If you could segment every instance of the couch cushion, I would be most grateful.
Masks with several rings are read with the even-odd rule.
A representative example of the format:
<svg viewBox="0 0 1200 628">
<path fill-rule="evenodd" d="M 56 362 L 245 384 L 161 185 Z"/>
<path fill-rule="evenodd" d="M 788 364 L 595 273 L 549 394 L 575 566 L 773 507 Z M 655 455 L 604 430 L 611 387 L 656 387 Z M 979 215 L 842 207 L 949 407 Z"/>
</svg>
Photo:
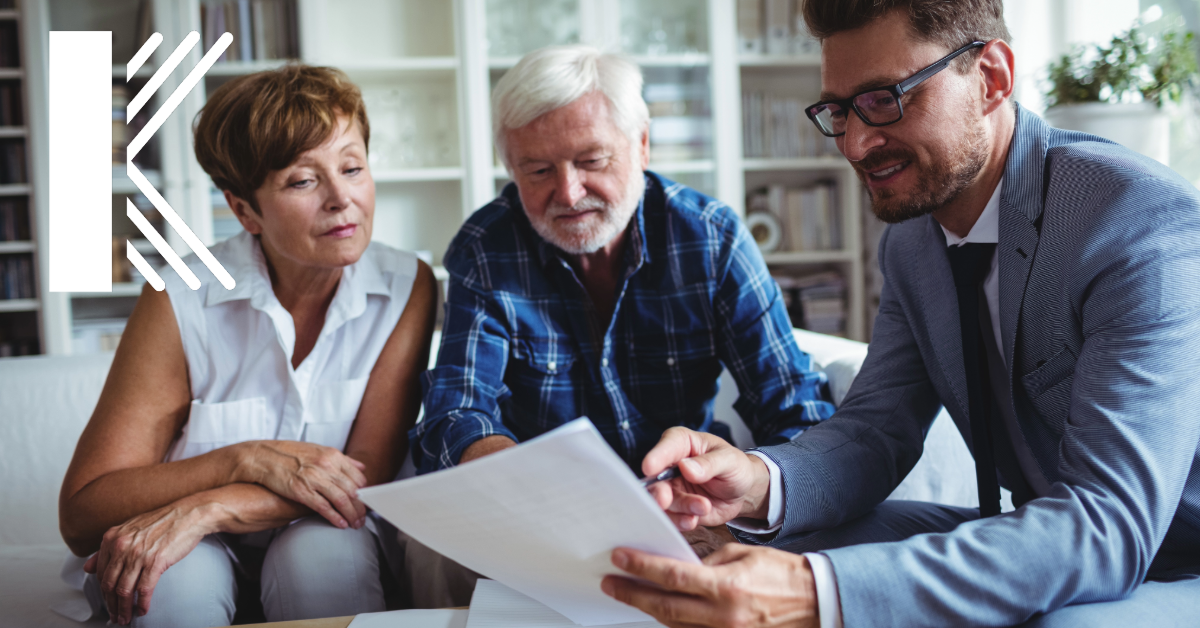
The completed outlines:
<svg viewBox="0 0 1200 628">
<path fill-rule="evenodd" d="M 56 544 L 15 547 L 0 547 L 0 610 L 0 628 L 75 628 L 104 626 L 106 622 L 96 619 L 82 624 L 49 610 L 51 605 L 65 603 L 86 604 L 83 593 L 70 588 L 60 578 L 60 570 L 68 551 L 65 545 L 60 542 Z"/>
<path fill-rule="evenodd" d="M 0 359 L 0 475 L 6 482 L 0 493 L 0 546 L 52 544 L 61 542 L 57 522 L 57 501 L 61 483 L 79 437 L 94 409 L 112 361 L 112 354 L 79 356 L 44 356 Z"/>
</svg>

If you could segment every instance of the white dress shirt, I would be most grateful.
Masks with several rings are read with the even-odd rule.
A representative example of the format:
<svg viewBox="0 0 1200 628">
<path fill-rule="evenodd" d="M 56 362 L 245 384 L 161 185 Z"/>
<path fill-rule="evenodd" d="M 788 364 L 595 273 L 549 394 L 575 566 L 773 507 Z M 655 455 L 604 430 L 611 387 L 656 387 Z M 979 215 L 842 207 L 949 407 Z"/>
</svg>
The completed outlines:
<svg viewBox="0 0 1200 628">
<path fill-rule="evenodd" d="M 804 553 L 813 573 L 820 619 L 820 628 L 842 628 L 843 624 L 836 578 L 831 562 L 823 553 Z M 770 478 L 766 526 L 762 526 L 760 521 L 742 518 L 729 521 L 729 526 L 753 534 L 771 534 L 781 529 L 784 518 L 784 503 L 780 469 L 776 463 L 767 456 L 757 451 L 748 452 L 761 459 L 767 466 Z M 1003 177 L 997 185 L 984 210 L 968 234 L 961 238 L 942 227 L 948 246 L 960 246 L 966 243 L 998 244 L 999 216 L 999 203 L 1003 182 Z M 1003 347 L 999 315 L 999 281 L 998 254 L 994 252 L 990 264 L 990 268 L 983 285 L 997 347 Z"/>
<path fill-rule="evenodd" d="M 236 287 L 230 291 L 211 281 L 193 291 L 172 272 L 163 273 L 186 356 L 192 400 L 187 424 L 167 454 L 167 461 L 185 459 L 242 441 L 275 439 L 305 441 L 344 450 L 374 364 L 404 311 L 416 276 L 417 262 L 415 255 L 372 242 L 357 262 L 345 268 L 314 347 L 296 369 L 291 364 L 296 340 L 293 319 L 276 298 L 259 241 L 245 231 L 212 247 L 212 252 L 236 279 Z M 184 259 L 200 277 L 205 270 L 194 255 Z"/>
</svg>

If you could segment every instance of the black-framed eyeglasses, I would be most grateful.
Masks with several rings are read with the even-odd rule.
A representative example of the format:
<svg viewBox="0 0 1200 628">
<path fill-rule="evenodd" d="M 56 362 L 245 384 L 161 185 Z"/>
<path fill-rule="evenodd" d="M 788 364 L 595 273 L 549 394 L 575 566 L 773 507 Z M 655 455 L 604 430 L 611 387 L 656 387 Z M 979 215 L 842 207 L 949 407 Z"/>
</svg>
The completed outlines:
<svg viewBox="0 0 1200 628">
<path fill-rule="evenodd" d="M 829 137 L 838 137 L 845 134 L 849 112 L 852 108 L 863 122 L 871 126 L 885 126 L 899 121 L 903 116 L 901 96 L 944 69 L 957 57 L 973 49 L 985 46 L 987 42 L 976 41 L 960 48 L 897 84 L 865 91 L 847 99 L 823 101 L 809 107 L 804 111 L 823 134 Z"/>
</svg>

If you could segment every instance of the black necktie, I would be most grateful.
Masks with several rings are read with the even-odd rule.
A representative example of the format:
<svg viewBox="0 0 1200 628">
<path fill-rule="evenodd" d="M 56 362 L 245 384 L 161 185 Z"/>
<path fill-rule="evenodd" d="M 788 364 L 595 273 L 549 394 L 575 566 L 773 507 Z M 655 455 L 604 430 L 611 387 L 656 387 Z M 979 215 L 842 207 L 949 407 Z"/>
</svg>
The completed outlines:
<svg viewBox="0 0 1200 628">
<path fill-rule="evenodd" d="M 1000 514 L 1000 497 L 991 437 L 990 417 L 992 402 L 980 321 L 980 286 L 989 270 L 996 244 L 967 243 L 961 246 L 947 247 L 947 253 L 953 273 L 959 307 L 964 363 L 968 388 L 968 410 L 971 427 L 981 518 Z"/>
</svg>

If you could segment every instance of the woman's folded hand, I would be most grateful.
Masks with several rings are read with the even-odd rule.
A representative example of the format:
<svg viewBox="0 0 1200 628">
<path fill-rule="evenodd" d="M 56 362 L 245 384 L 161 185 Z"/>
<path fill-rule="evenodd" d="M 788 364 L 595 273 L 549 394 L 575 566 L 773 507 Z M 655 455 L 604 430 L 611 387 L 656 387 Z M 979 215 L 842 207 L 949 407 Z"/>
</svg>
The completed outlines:
<svg viewBox="0 0 1200 628">
<path fill-rule="evenodd" d="M 365 523 L 366 507 L 357 497 L 357 490 L 367 485 L 367 479 L 363 472 L 365 465 L 330 447 L 297 441 L 251 441 L 235 445 L 239 450 L 239 461 L 236 481 L 256 483 L 283 497 L 307 506 L 339 528 L 359 528 Z"/>
<path fill-rule="evenodd" d="M 85 562 L 84 570 L 97 576 L 111 621 L 119 625 L 129 625 L 134 615 L 143 616 L 148 612 L 155 587 L 163 573 L 190 553 L 206 535 L 215 532 L 211 504 L 193 497 L 184 499 L 150 512 L 137 516 L 105 532 L 99 551 Z"/>
</svg>

